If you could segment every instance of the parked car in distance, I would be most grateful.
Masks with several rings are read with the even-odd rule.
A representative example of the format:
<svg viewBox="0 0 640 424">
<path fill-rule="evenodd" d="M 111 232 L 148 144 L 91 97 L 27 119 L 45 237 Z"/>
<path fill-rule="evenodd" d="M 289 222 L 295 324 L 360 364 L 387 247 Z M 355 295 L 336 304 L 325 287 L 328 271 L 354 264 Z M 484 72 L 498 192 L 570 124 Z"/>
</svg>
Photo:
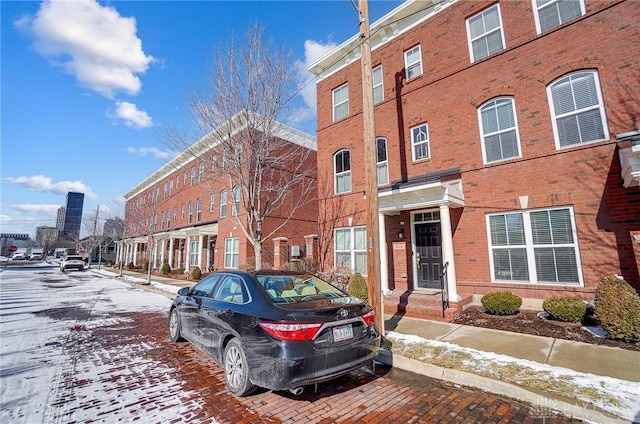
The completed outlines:
<svg viewBox="0 0 640 424">
<path fill-rule="evenodd" d="M 42 260 L 43 258 L 42 254 L 38 253 L 33 253 L 30 257 L 31 260 Z"/>
<path fill-rule="evenodd" d="M 26 260 L 26 257 L 25 253 L 14 253 L 11 257 L 12 260 Z"/>
<path fill-rule="evenodd" d="M 261 387 L 273 390 L 289 390 L 295 394 L 301 393 L 304 386 L 329 380 L 341 376 L 372 362 L 377 355 L 381 339 L 374 322 L 374 312 L 366 302 L 352 296 L 311 274 L 298 272 L 261 270 L 256 272 L 222 271 L 210 275 L 191 288 L 187 287 L 180 289 L 170 308 L 169 333 L 174 342 L 186 339 L 197 346 L 224 367 L 224 374 L 228 390 L 236 396 L 244 396 Z"/>
<path fill-rule="evenodd" d="M 80 255 L 67 255 L 61 260 L 60 264 L 60 268 L 61 272 L 65 272 L 66 270 L 73 269 L 84 271 L 85 269 L 85 263 L 83 257 Z"/>
</svg>

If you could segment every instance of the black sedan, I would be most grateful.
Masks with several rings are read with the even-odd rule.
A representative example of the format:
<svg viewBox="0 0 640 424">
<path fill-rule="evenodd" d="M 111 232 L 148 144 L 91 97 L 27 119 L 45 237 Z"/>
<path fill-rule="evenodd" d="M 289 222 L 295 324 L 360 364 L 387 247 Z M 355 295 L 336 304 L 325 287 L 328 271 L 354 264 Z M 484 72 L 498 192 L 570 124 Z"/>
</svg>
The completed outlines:
<svg viewBox="0 0 640 424">
<path fill-rule="evenodd" d="M 312 275 L 304 273 L 262 270 L 257 272 L 223 271 L 210 275 L 191 288 L 181 288 L 171 306 L 169 330 L 171 339 L 176 342 L 187 338 L 224 367 L 224 373 L 228 390 L 238 396 L 248 395 L 258 387 L 274 390 L 290 390 L 294 393 L 300 393 L 303 386 L 332 379 L 371 363 L 376 356 L 380 345 L 380 336 L 374 324 L 374 313 L 369 305 Z"/>
</svg>

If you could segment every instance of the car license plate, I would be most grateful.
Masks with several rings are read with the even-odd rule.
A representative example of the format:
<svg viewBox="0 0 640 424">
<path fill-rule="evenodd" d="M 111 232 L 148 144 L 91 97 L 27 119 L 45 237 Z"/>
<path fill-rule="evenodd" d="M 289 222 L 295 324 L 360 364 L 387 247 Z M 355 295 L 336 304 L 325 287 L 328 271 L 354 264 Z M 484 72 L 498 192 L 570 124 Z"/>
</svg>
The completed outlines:
<svg viewBox="0 0 640 424">
<path fill-rule="evenodd" d="M 334 342 L 337 342 L 353 338 L 353 332 L 351 324 L 350 324 L 338 327 L 334 327 L 333 330 Z"/>
</svg>

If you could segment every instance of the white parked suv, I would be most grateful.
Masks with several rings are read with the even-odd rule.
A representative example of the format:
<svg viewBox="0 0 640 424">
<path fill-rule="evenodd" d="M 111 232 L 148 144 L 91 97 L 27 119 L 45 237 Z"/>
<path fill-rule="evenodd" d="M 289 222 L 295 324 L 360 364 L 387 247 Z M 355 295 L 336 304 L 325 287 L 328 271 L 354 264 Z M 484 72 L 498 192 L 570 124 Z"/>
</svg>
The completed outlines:
<svg viewBox="0 0 640 424">
<path fill-rule="evenodd" d="M 60 264 L 60 270 L 63 272 L 70 269 L 75 269 L 83 271 L 85 270 L 85 264 L 82 255 L 68 255 L 63 258 Z"/>
</svg>

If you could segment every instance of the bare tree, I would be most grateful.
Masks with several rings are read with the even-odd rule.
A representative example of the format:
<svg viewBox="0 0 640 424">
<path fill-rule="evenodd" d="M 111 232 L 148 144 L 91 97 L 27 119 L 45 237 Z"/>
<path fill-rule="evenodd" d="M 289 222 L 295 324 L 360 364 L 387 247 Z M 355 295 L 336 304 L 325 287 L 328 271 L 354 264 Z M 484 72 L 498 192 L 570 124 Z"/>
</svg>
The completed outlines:
<svg viewBox="0 0 640 424">
<path fill-rule="evenodd" d="M 263 29 L 253 25 L 247 32 L 246 43 L 238 44 L 233 39 L 229 47 L 217 49 L 207 82 L 209 88 L 192 96 L 190 105 L 194 122 L 205 136 L 193 144 L 175 132 L 167 131 L 164 136 L 173 148 L 182 152 L 180 163 L 198 160 L 213 164 L 209 169 L 206 181 L 200 183 L 214 193 L 222 181 L 232 195 L 231 202 L 233 212 L 230 217 L 239 226 L 254 249 L 256 270 L 262 268 L 262 243 L 286 225 L 302 207 L 316 200 L 315 153 L 315 139 L 283 124 L 296 114 L 297 78 L 298 70 L 290 56 L 283 50 L 276 49 L 271 41 L 263 41 Z M 267 227 L 263 225 L 266 219 L 272 219 Z M 262 232 L 268 227 L 268 235 Z"/>
</svg>

